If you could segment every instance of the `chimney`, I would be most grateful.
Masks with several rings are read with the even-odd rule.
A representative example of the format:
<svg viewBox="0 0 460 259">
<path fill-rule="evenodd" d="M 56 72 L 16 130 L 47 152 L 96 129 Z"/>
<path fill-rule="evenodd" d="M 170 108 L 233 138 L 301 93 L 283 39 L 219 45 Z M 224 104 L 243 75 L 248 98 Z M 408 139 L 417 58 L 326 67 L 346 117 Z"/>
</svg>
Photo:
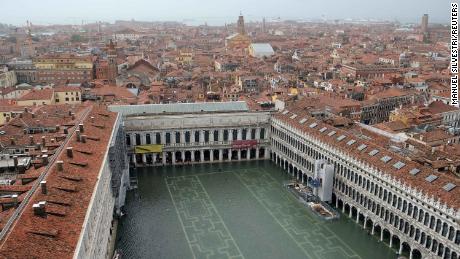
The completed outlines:
<svg viewBox="0 0 460 259">
<path fill-rule="evenodd" d="M 6 117 L 6 122 L 9 122 L 10 121 L 10 117 Z"/>
<path fill-rule="evenodd" d="M 17 207 L 18 203 L 18 195 L 17 194 L 13 194 L 11 198 L 12 198 L 14 206 L 15 207 Z"/>
<path fill-rule="evenodd" d="M 76 130 L 76 138 L 79 143 L 81 139 L 81 137 L 80 130 Z"/>
<path fill-rule="evenodd" d="M 24 113 L 28 113 L 28 108 L 26 106 L 24 109 Z"/>
<path fill-rule="evenodd" d="M 43 136 L 42 135 L 41 142 L 44 148 L 46 145 L 46 138 L 47 137 Z"/>
<path fill-rule="evenodd" d="M 42 146 L 41 143 L 36 143 L 36 150 L 41 150 Z"/>
<path fill-rule="evenodd" d="M 73 112 L 71 116 L 73 121 L 74 119 L 75 121 L 75 114 Z"/>
<path fill-rule="evenodd" d="M 18 165 L 18 156 L 13 156 L 14 168 L 17 169 Z"/>
<path fill-rule="evenodd" d="M 71 147 L 67 147 L 66 149 L 67 153 L 67 157 L 72 158 L 73 156 L 73 148 Z"/>
<path fill-rule="evenodd" d="M 81 135 L 81 139 L 80 139 L 82 143 L 86 143 L 86 137 L 88 136 L 84 135 Z"/>
<path fill-rule="evenodd" d="M 65 133 L 63 134 L 68 134 L 68 128 L 64 128 L 63 132 Z"/>
<path fill-rule="evenodd" d="M 94 122 L 95 117 L 93 116 L 90 117 L 91 120 L 89 121 Z"/>
<path fill-rule="evenodd" d="M 31 134 L 31 136 L 29 136 L 30 144 L 31 145 L 35 144 L 34 143 L 34 138 Z"/>
<path fill-rule="evenodd" d="M 84 133 L 84 124 L 79 124 L 79 129 L 81 133 Z"/>
<path fill-rule="evenodd" d="M 70 116 L 72 115 L 72 111 L 69 110 L 68 113 L 69 117 Z"/>
<path fill-rule="evenodd" d="M 64 171 L 63 170 L 63 166 L 64 162 L 61 160 L 56 162 L 57 166 L 57 170 L 60 172 Z"/>
<path fill-rule="evenodd" d="M 49 161 L 48 159 L 48 155 L 46 154 L 44 155 L 42 155 L 42 163 L 43 165 L 47 165 Z"/>
<path fill-rule="evenodd" d="M 10 138 L 10 142 L 13 147 L 15 144 L 15 139 L 14 138 Z"/>
<path fill-rule="evenodd" d="M 55 143 L 55 138 L 52 138 L 51 141 L 51 143 Z"/>
<path fill-rule="evenodd" d="M 30 114 L 32 115 L 32 118 L 35 118 L 35 113 Z"/>
<path fill-rule="evenodd" d="M 56 131 L 59 131 L 60 129 L 60 125 L 56 125 Z"/>
<path fill-rule="evenodd" d="M 47 188 L 46 181 L 44 180 L 40 182 L 41 193 L 43 194 L 47 194 Z"/>
<path fill-rule="evenodd" d="M 46 215 L 46 201 L 41 201 L 41 202 L 33 204 L 33 209 L 34 213 L 36 216 L 40 216 L 42 217 Z"/>
<path fill-rule="evenodd" d="M 21 113 L 19 113 L 19 118 L 22 118 L 23 116 L 23 114 Z"/>
</svg>

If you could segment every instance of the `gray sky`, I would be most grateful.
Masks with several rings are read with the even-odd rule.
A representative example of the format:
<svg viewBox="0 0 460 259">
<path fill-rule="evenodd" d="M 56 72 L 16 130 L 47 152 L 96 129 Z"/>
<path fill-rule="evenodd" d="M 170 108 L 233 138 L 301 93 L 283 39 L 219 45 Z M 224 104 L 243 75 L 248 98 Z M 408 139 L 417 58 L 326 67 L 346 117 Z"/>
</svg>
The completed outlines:
<svg viewBox="0 0 460 259">
<path fill-rule="evenodd" d="M 82 20 L 89 22 L 102 21 L 113 21 L 117 19 L 130 19 L 150 21 L 162 21 L 167 20 L 182 21 L 186 19 L 194 19 L 200 22 L 206 21 L 210 24 L 222 24 L 226 22 L 234 22 L 241 11 L 248 21 L 260 20 L 262 17 L 288 19 L 301 18 L 305 19 L 322 18 L 330 19 L 363 18 L 373 18 L 381 20 L 393 20 L 397 19 L 402 22 L 419 22 L 421 16 L 425 13 L 430 14 L 430 22 L 437 22 L 448 23 L 450 18 L 450 0 L 321 0 L 170 0 L 35 0 L 0 0 L 0 6 L 1 12 L 0 23 L 9 23 L 17 25 L 24 25 L 28 19 L 34 24 L 67 23 L 81 24 Z"/>
</svg>

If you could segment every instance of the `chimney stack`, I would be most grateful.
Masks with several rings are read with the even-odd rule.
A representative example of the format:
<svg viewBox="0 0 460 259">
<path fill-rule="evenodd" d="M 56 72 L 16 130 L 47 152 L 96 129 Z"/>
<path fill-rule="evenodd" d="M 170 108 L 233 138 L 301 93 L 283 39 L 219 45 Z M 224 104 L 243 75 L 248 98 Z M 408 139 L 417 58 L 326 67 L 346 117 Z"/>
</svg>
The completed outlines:
<svg viewBox="0 0 460 259">
<path fill-rule="evenodd" d="M 84 124 L 79 124 L 79 129 L 81 133 L 84 133 Z"/>
<path fill-rule="evenodd" d="M 41 202 L 33 204 L 33 210 L 35 215 L 40 216 L 42 217 L 46 215 L 46 201 L 41 201 Z"/>
<path fill-rule="evenodd" d="M 63 132 L 65 133 L 63 134 L 68 134 L 68 128 L 64 128 Z"/>
<path fill-rule="evenodd" d="M 43 136 L 42 135 L 41 142 L 44 148 L 46 145 L 46 138 L 47 137 Z"/>
<path fill-rule="evenodd" d="M 81 140 L 81 135 L 80 130 L 76 130 L 75 133 L 76 131 L 76 138 L 79 143 Z"/>
<path fill-rule="evenodd" d="M 60 129 L 60 125 L 56 125 L 56 131 L 58 132 Z"/>
<path fill-rule="evenodd" d="M 46 181 L 44 180 L 40 182 L 40 186 L 42 194 L 47 194 L 47 188 Z"/>
<path fill-rule="evenodd" d="M 9 122 L 10 121 L 10 117 L 6 117 L 6 122 Z"/>
<path fill-rule="evenodd" d="M 48 155 L 46 154 L 44 155 L 42 155 L 42 163 L 43 165 L 47 165 L 49 161 L 48 159 Z"/>
<path fill-rule="evenodd" d="M 27 129 L 23 129 L 24 136 L 25 135 L 27 134 Z"/>
<path fill-rule="evenodd" d="M 17 169 L 18 165 L 18 156 L 13 156 L 14 168 Z"/>
<path fill-rule="evenodd" d="M 10 138 L 11 145 L 14 146 L 15 144 L 15 139 L 14 138 Z"/>
<path fill-rule="evenodd" d="M 18 195 L 17 194 L 13 194 L 11 198 L 12 198 L 14 206 L 15 207 L 17 207 L 18 203 Z"/>
<path fill-rule="evenodd" d="M 28 108 L 26 106 L 24 109 L 25 114 L 26 113 L 28 112 Z"/>
<path fill-rule="evenodd" d="M 32 118 L 35 118 L 35 113 L 30 114 L 32 115 Z"/>
<path fill-rule="evenodd" d="M 63 166 L 64 162 L 61 160 L 60 160 L 56 162 L 57 166 L 57 170 L 60 172 L 64 171 L 63 170 Z"/>
<path fill-rule="evenodd" d="M 34 138 L 31 134 L 29 137 L 30 143 L 30 145 L 33 145 L 34 143 Z"/>
<path fill-rule="evenodd" d="M 85 135 L 81 135 L 81 139 L 80 139 L 82 143 L 86 143 L 86 140 L 87 136 Z"/>
<path fill-rule="evenodd" d="M 73 148 L 72 147 L 68 147 L 66 148 L 67 152 L 67 157 L 72 158 L 73 156 Z"/>
<path fill-rule="evenodd" d="M 73 112 L 71 116 L 73 121 L 74 119 L 75 121 L 75 117 L 76 118 L 74 113 Z"/>
</svg>

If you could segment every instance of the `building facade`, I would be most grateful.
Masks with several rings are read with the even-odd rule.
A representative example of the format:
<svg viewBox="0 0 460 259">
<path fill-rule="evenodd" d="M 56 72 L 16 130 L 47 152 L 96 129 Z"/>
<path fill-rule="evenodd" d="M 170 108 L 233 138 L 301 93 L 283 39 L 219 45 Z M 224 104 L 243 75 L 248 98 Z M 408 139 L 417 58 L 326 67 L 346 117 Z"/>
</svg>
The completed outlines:
<svg viewBox="0 0 460 259">
<path fill-rule="evenodd" d="M 93 79 L 93 63 L 90 56 L 79 56 L 64 54 L 58 54 L 56 55 L 51 55 L 41 56 L 34 59 L 33 62 L 37 72 L 37 82 L 41 83 L 66 84 L 70 83 L 77 84 L 88 82 Z"/>
<path fill-rule="evenodd" d="M 300 181 L 309 183 L 313 178 L 315 161 L 325 160 L 334 167 L 334 175 L 333 204 L 344 213 L 354 219 L 373 235 L 377 235 L 381 241 L 387 242 L 390 247 L 396 247 L 399 254 L 408 254 L 410 258 L 457 258 L 460 254 L 460 232 L 458 224 L 460 213 L 457 202 L 449 200 L 450 195 L 455 196 L 455 184 L 447 182 L 439 176 L 431 174 L 424 179 L 420 179 L 421 184 L 412 186 L 410 181 L 403 180 L 397 174 L 407 174 L 411 177 L 424 177 L 425 168 L 416 167 L 394 154 L 385 154 L 379 159 L 371 159 L 384 151 L 354 139 L 332 127 L 328 127 L 313 119 L 308 119 L 286 111 L 271 118 L 271 159 L 277 164 L 285 169 Z M 442 184 L 439 188 L 432 186 L 436 180 Z M 437 191 L 437 196 L 432 195 Z"/>
</svg>

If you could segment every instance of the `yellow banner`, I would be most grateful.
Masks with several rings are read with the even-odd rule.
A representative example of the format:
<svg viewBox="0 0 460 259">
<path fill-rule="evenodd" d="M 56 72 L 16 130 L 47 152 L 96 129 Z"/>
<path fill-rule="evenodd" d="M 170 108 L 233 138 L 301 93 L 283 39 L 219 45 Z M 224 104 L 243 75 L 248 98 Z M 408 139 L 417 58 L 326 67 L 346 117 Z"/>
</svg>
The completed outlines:
<svg viewBox="0 0 460 259">
<path fill-rule="evenodd" d="M 141 145 L 135 146 L 135 152 L 136 154 L 153 153 L 161 153 L 162 151 L 163 146 L 161 145 L 156 144 L 152 144 L 150 145 Z"/>
</svg>

